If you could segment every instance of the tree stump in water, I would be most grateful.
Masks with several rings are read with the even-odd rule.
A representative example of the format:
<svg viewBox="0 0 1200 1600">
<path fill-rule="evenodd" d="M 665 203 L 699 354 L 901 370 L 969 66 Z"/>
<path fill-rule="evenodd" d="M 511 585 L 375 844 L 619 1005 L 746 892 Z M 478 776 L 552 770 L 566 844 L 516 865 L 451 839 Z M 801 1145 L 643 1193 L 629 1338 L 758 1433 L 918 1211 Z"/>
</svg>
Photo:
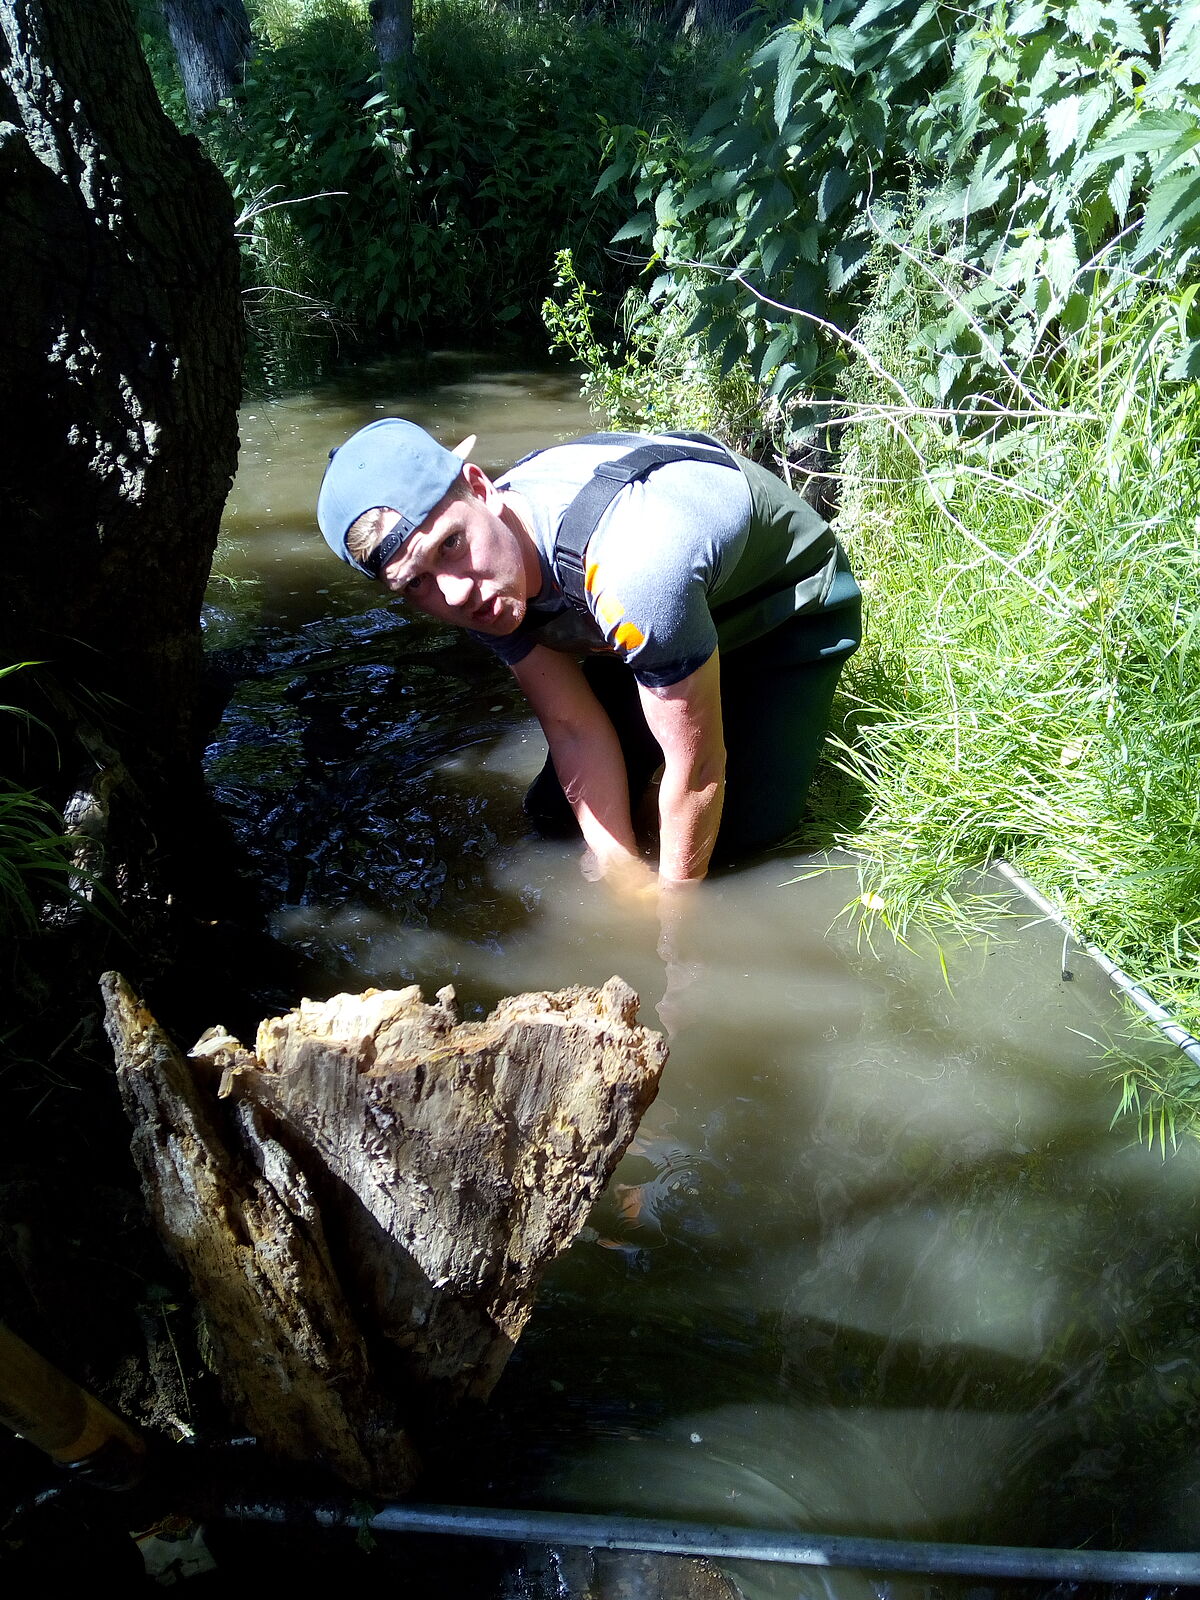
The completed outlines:
<svg viewBox="0 0 1200 1600">
<path fill-rule="evenodd" d="M 212 1364 L 231 1412 L 279 1456 L 325 1462 L 353 1486 L 400 1493 L 414 1481 L 418 1462 L 399 1419 L 425 1418 L 461 1397 L 487 1398 L 529 1315 L 541 1273 L 579 1230 L 656 1093 L 667 1050 L 660 1036 L 636 1025 L 637 996 L 622 982 L 505 998 L 484 1021 L 457 1023 L 450 988 L 429 1006 L 416 988 L 340 996 L 261 1023 L 253 1053 L 220 1029 L 204 1034 L 188 1063 L 117 973 L 102 978 L 108 1029 L 147 1199 L 163 1238 L 188 1271 L 207 1324 Z"/>
</svg>

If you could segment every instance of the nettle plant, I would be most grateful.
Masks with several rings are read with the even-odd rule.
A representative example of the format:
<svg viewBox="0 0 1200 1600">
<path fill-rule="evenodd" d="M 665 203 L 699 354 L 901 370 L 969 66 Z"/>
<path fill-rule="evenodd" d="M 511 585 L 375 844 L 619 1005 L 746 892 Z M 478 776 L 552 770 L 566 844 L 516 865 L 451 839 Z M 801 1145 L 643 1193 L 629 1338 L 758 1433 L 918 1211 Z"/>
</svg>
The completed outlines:
<svg viewBox="0 0 1200 1600">
<path fill-rule="evenodd" d="M 643 243 L 657 272 L 649 291 L 653 299 L 695 298 L 694 327 L 718 353 L 724 370 L 747 357 L 758 380 L 776 396 L 834 391 L 846 348 L 836 331 L 853 328 L 865 288 L 907 304 L 915 297 L 933 309 L 915 336 L 926 355 L 924 386 L 936 404 L 1003 389 L 1012 364 L 1081 327 L 1100 279 L 1125 281 L 1132 299 L 1149 278 L 1174 286 L 1180 302 L 1176 379 L 1200 375 L 1200 324 L 1192 313 L 1200 203 L 1200 9 L 1190 0 L 1153 5 L 1141 0 L 987 0 L 967 8 L 937 0 L 827 0 L 804 10 L 729 69 L 724 91 L 689 137 L 619 130 L 599 189 L 633 173 L 640 210 L 615 239 Z"/>
</svg>

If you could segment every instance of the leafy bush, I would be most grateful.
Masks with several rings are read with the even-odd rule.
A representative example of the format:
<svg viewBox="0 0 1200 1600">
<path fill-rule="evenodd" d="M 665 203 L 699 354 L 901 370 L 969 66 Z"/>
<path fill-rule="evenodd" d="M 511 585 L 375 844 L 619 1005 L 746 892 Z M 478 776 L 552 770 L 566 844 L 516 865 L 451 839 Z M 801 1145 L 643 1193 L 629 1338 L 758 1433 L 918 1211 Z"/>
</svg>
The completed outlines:
<svg viewBox="0 0 1200 1600">
<path fill-rule="evenodd" d="M 565 351 L 583 368 L 582 395 L 606 417 L 609 427 L 633 431 L 686 430 L 710 432 L 744 454 L 759 457 L 772 448 L 772 423 L 779 421 L 769 400 L 751 380 L 744 362 L 722 375 L 715 360 L 686 329 L 690 319 L 682 302 L 677 299 L 661 314 L 649 298 L 634 291 L 625 298 L 623 322 L 609 343 L 596 324 L 610 322 L 597 294 L 579 279 L 570 250 L 563 250 L 556 257 L 555 293 L 543 304 L 543 319 L 552 339 L 552 349 Z"/>
<path fill-rule="evenodd" d="M 695 322 L 727 369 L 743 357 L 775 395 L 833 391 L 846 352 L 827 327 L 851 328 L 860 307 L 864 267 L 882 248 L 889 268 L 875 292 L 900 312 L 915 299 L 929 311 L 910 336 L 930 355 L 919 382 L 939 402 L 1010 383 L 1012 362 L 1041 347 L 1050 327 L 1069 335 L 1083 328 L 1099 268 L 1179 280 L 1192 272 L 1200 232 L 1200 117 L 1191 86 L 1200 79 L 1200 26 L 1189 0 L 1029 0 L 984 0 L 967 11 L 939 0 L 824 0 L 787 22 L 729 70 L 723 92 L 687 139 L 620 129 L 602 185 L 633 175 L 641 210 L 615 237 L 642 241 L 659 270 L 658 292 L 696 302 Z M 1198 370 L 1197 325 L 1191 320 L 1171 361 L 1176 378 Z"/>
<path fill-rule="evenodd" d="M 659 22 L 590 20 L 553 12 L 519 12 L 482 0 L 438 0 L 417 11 L 417 62 L 392 87 L 382 87 L 363 0 L 273 0 L 254 15 L 260 41 L 241 96 L 205 126 L 204 137 L 228 177 L 243 218 L 249 279 L 260 325 L 350 326 L 372 339 L 448 333 L 463 340 L 536 319 L 557 248 L 573 247 L 593 284 L 614 285 L 618 274 L 602 247 L 627 210 L 617 191 L 592 196 L 610 121 L 652 121 L 663 108 L 680 105 L 695 114 L 699 64 L 712 49 L 675 40 Z M 179 97 L 164 83 L 164 99 L 177 114 Z M 161 39 L 154 60 L 163 71 Z"/>
</svg>

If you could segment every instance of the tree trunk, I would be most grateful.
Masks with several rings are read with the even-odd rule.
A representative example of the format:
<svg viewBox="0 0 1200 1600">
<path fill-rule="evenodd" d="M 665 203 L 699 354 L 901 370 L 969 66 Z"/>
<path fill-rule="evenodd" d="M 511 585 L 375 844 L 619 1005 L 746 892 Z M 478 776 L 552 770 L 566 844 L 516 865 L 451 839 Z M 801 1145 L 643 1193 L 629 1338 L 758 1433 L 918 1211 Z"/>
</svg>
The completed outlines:
<svg viewBox="0 0 1200 1600">
<path fill-rule="evenodd" d="M 167 28 L 179 67 L 189 111 L 195 124 L 203 121 L 221 100 L 231 96 L 243 80 L 245 65 L 251 51 L 251 31 L 243 0 L 162 0 Z"/>
<path fill-rule="evenodd" d="M 188 1065 L 117 974 L 105 977 L 106 1019 L 147 1199 L 163 1238 L 188 1270 L 206 1319 L 214 1366 L 231 1410 L 278 1455 L 325 1461 L 354 1486 L 397 1492 L 411 1485 L 416 1463 L 391 1398 L 399 1392 L 405 1417 L 426 1426 L 453 1401 L 489 1395 L 530 1313 L 543 1270 L 578 1232 L 655 1094 L 667 1053 L 661 1037 L 636 1025 L 637 996 L 616 977 L 599 990 L 579 988 L 507 998 L 483 1022 L 457 1023 L 449 988 L 428 1006 L 417 989 L 338 996 L 261 1024 L 254 1054 L 218 1029 L 202 1037 Z"/>
<path fill-rule="evenodd" d="M 126 908 L 154 920 L 166 893 L 155 869 L 169 849 L 181 798 L 198 780 L 195 708 L 201 656 L 200 607 L 219 522 L 236 462 L 242 340 L 238 261 L 229 191 L 194 139 L 180 133 L 164 114 L 140 52 L 127 0 L 0 0 L 0 294 L 3 298 L 0 496 L 5 510 L 0 559 L 0 663 L 29 660 L 44 664 L 6 680 L 5 689 L 33 686 L 30 707 L 52 731 L 39 743 L 35 730 L 14 758 L 23 780 L 63 805 L 85 772 L 73 804 L 84 825 L 107 831 L 109 879 Z"/>
<path fill-rule="evenodd" d="M 374 42 L 385 79 L 411 62 L 414 50 L 414 36 L 412 0 L 370 0 L 369 11 Z"/>
</svg>

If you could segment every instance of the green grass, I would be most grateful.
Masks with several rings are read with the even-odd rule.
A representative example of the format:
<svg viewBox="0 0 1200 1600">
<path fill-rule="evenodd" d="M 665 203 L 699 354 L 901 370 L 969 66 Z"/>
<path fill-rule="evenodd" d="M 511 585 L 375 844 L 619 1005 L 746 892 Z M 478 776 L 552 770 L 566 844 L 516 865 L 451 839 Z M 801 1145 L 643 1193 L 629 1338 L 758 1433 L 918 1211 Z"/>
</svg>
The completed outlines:
<svg viewBox="0 0 1200 1600">
<path fill-rule="evenodd" d="M 858 334 L 873 359 L 857 362 L 849 395 L 861 420 L 849 430 L 840 529 L 863 581 L 868 610 L 867 641 L 846 677 L 857 733 L 840 747 L 841 764 L 862 789 L 864 816 L 838 839 L 861 855 L 864 891 L 896 930 L 945 912 L 963 869 L 1005 855 L 1062 909 L 1079 935 L 1095 943 L 1194 1030 L 1200 1028 L 1200 519 L 1200 388 L 1163 379 L 1179 345 L 1176 305 L 1165 291 L 1148 290 L 1116 309 L 1100 303 L 1070 350 L 1038 350 L 1016 375 L 1010 410 L 1026 414 L 972 422 L 906 407 L 882 374 L 912 369 L 903 327 L 869 316 Z M 1160 1105 L 1170 1085 L 1141 1086 Z"/>
</svg>

